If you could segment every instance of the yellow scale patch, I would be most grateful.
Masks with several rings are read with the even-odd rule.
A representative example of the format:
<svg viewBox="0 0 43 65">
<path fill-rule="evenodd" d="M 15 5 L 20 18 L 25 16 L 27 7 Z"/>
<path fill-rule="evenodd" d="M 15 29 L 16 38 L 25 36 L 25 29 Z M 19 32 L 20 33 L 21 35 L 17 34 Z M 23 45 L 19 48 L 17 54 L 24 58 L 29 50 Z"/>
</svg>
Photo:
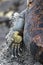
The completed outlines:
<svg viewBox="0 0 43 65">
<path fill-rule="evenodd" d="M 0 12 L 0 17 L 3 17 L 4 16 L 4 12 Z"/>
<path fill-rule="evenodd" d="M 10 18 L 12 16 L 13 12 L 14 11 L 10 11 L 6 13 L 5 16 L 6 17 Z"/>
</svg>

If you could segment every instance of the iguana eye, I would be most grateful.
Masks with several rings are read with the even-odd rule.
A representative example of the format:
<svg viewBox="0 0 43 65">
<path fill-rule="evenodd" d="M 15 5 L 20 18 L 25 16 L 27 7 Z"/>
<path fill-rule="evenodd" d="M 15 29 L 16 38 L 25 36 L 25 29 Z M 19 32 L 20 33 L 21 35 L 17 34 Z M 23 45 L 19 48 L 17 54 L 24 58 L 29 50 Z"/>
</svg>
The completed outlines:
<svg viewBox="0 0 43 65">
<path fill-rule="evenodd" d="M 32 4 L 32 2 L 29 2 L 29 4 Z"/>
</svg>

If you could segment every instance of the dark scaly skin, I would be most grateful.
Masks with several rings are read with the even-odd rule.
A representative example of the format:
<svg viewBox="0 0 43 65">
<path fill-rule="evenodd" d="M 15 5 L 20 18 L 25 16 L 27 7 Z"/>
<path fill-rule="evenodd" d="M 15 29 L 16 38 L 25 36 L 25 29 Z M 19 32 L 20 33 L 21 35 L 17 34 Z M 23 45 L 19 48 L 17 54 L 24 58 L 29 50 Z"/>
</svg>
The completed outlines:
<svg viewBox="0 0 43 65">
<path fill-rule="evenodd" d="M 30 53 L 30 43 L 31 43 L 32 39 L 35 35 L 37 35 L 37 34 L 42 34 L 42 36 L 43 36 L 43 25 L 41 26 L 40 23 L 43 23 L 43 10 L 42 9 L 43 9 L 43 0 L 34 0 L 35 5 L 33 6 L 33 8 L 29 11 L 30 12 L 25 14 L 24 38 L 23 39 L 24 39 L 24 43 L 25 43 L 26 47 L 29 50 L 29 59 L 31 59 L 31 58 L 34 59 L 31 57 L 31 53 Z M 30 62 L 29 64 L 31 65 L 32 60 L 29 60 Z M 43 37 L 42 37 L 43 38 Z"/>
<path fill-rule="evenodd" d="M 43 5 L 42 0 L 38 0 L 37 2 L 37 0 L 34 2 L 35 4 L 28 14 L 25 14 L 25 20 L 24 33 L 24 41 L 27 46 L 29 43 L 29 41 L 30 43 L 32 39 L 35 35 L 43 33 L 43 27 L 40 26 L 40 23 L 43 23 L 43 12 L 42 8 L 43 10 Z"/>
</svg>

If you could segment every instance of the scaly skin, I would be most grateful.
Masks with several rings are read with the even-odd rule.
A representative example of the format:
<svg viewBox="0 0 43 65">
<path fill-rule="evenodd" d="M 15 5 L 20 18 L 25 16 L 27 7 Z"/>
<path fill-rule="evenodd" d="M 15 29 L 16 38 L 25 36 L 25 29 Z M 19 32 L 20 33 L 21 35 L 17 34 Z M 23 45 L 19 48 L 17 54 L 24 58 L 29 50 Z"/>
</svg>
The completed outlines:
<svg viewBox="0 0 43 65">
<path fill-rule="evenodd" d="M 38 34 L 42 34 L 43 37 L 43 27 L 41 27 L 38 25 L 42 22 L 43 24 L 43 12 L 42 14 L 43 5 L 42 0 L 34 0 L 34 6 L 30 9 L 29 13 L 25 13 L 25 20 L 24 33 L 24 42 L 26 46 L 30 53 L 30 44 L 32 40 L 33 37 Z M 31 57 L 31 54 L 30 55 Z M 29 59 L 30 59 L 30 58 L 29 57 Z"/>
</svg>

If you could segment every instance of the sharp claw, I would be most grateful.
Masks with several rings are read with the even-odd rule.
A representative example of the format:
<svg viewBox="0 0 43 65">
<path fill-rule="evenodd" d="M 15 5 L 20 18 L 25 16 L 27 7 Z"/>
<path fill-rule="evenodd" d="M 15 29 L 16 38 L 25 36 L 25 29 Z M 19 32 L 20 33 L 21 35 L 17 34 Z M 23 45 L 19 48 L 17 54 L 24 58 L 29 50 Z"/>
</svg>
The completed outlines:
<svg viewBox="0 0 43 65">
<path fill-rule="evenodd" d="M 21 51 L 22 51 L 21 47 L 20 50 Z"/>
<path fill-rule="evenodd" d="M 18 53 L 19 56 L 22 56 L 20 55 L 22 54 Z"/>
<path fill-rule="evenodd" d="M 11 55 L 11 59 L 12 58 L 15 56 Z"/>
<path fill-rule="evenodd" d="M 14 57 L 17 58 L 17 56 Z"/>
</svg>

